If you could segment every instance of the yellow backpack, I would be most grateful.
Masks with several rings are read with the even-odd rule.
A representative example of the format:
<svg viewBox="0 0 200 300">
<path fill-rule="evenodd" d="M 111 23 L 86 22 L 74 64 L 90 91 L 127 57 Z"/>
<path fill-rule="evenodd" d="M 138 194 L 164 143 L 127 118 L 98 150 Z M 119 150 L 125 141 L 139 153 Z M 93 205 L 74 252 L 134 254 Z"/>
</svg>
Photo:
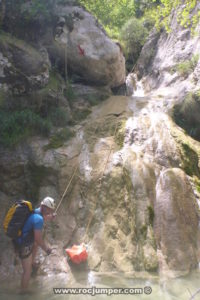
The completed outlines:
<svg viewBox="0 0 200 300">
<path fill-rule="evenodd" d="M 20 200 L 11 206 L 6 215 L 4 219 L 3 225 L 5 233 L 9 238 L 15 239 L 21 235 L 24 224 L 27 219 L 33 211 L 32 204 L 30 201 Z"/>
</svg>

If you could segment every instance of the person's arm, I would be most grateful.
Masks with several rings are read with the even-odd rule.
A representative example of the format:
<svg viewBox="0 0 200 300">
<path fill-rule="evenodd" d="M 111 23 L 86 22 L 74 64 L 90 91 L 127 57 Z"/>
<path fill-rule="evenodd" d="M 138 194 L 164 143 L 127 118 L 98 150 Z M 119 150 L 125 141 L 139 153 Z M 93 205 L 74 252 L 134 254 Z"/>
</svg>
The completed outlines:
<svg viewBox="0 0 200 300">
<path fill-rule="evenodd" d="M 47 246 L 42 237 L 42 230 L 34 230 L 34 239 L 37 244 L 48 254 L 52 253 L 51 252 L 51 249 Z"/>
</svg>

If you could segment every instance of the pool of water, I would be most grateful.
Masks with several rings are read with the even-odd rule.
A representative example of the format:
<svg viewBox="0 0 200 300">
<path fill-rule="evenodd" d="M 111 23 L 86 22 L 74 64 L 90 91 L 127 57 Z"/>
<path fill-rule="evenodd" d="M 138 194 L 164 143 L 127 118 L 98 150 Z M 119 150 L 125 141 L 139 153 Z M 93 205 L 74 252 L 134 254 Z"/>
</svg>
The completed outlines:
<svg viewBox="0 0 200 300">
<path fill-rule="evenodd" d="M 174 279 L 162 280 L 158 278 L 144 279 L 138 279 L 129 277 L 119 273 L 102 275 L 92 272 L 87 273 L 85 272 L 80 272 L 76 274 L 74 283 L 70 284 L 66 282 L 66 274 L 59 274 L 47 276 L 39 276 L 30 282 L 30 294 L 26 295 L 19 295 L 19 283 L 5 282 L 0 289 L 0 299 L 12 300 L 31 299 L 43 300 L 45 299 L 52 300 L 67 299 L 71 300 L 80 299 L 90 299 L 94 298 L 99 300 L 110 299 L 123 300 L 127 299 L 152 300 L 189 300 L 192 294 L 200 288 L 200 272 L 195 270 L 191 275 L 184 277 Z M 83 288 L 82 294 L 78 295 L 60 294 L 60 290 L 58 290 L 59 294 L 55 294 L 53 290 L 55 288 L 66 288 L 70 289 L 73 294 L 75 288 Z M 118 288 L 123 289 L 123 294 L 114 294 Z M 90 293 L 93 293 L 94 297 L 90 294 L 86 294 L 88 287 Z M 95 294 L 95 292 L 99 293 L 102 287 L 103 294 Z M 200 299 L 200 293 L 194 299 Z M 69 290 L 64 292 L 68 294 Z"/>
</svg>

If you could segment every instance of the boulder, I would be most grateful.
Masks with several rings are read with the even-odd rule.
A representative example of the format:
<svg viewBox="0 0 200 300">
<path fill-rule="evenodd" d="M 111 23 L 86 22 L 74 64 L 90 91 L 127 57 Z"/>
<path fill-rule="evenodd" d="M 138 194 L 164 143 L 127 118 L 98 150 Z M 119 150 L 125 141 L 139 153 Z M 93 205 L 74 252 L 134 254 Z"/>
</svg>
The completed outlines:
<svg viewBox="0 0 200 300">
<path fill-rule="evenodd" d="M 55 37 L 57 44 L 57 50 L 55 54 L 58 55 L 61 53 L 62 57 L 60 57 L 63 63 L 67 63 L 67 66 L 75 73 L 80 75 L 84 81 L 94 84 L 101 85 L 108 85 L 111 87 L 119 86 L 125 82 L 125 59 L 120 49 L 120 47 L 109 38 L 98 24 L 95 18 L 88 13 L 83 8 L 71 6 L 57 6 L 56 15 L 68 21 L 71 16 L 71 23 L 63 22 L 58 24 L 59 29 Z"/>
<path fill-rule="evenodd" d="M 116 87 L 122 85 L 125 81 L 125 59 L 120 47 L 107 36 L 105 32 L 96 19 L 82 7 L 78 6 L 71 2 L 65 3 L 60 1 L 56 1 L 49 6 L 45 4 L 46 14 L 42 9 L 33 15 L 31 4 L 27 3 L 21 4 L 21 11 L 16 4 L 12 5 L 8 3 L 6 7 L 6 13 L 3 24 L 3 28 L 14 35 L 30 44 L 35 45 L 35 47 L 42 46 L 47 49 L 52 63 L 61 70 L 66 77 L 68 71 L 73 74 L 79 75 L 85 83 L 97 85 L 107 85 L 111 87 Z"/>
<path fill-rule="evenodd" d="M 0 57 L 1 61 L 0 68 L 0 83 L 5 84 L 12 90 L 13 95 L 20 95 L 45 86 L 48 82 L 49 76 L 49 67 L 46 61 L 39 51 L 25 42 L 14 37 L 9 34 L 5 33 L 0 33 Z"/>
<path fill-rule="evenodd" d="M 194 195 L 190 183 L 182 169 L 174 168 L 172 169 L 168 169 L 161 173 L 157 185 L 157 191 L 156 202 L 154 207 L 155 213 L 155 236 L 157 244 L 157 248 L 162 252 L 164 262 L 160 263 L 160 271 L 163 272 L 162 265 L 166 267 L 172 271 L 179 271 L 183 273 L 188 272 L 198 264 L 197 252 L 198 217 L 196 208 Z"/>
</svg>

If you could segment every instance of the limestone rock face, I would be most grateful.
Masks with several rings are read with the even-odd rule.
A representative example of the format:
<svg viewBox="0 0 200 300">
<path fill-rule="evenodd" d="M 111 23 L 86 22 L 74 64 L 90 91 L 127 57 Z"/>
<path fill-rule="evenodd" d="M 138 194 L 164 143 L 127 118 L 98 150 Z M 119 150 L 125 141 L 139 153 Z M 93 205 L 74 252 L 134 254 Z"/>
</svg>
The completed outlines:
<svg viewBox="0 0 200 300">
<path fill-rule="evenodd" d="M 51 246 L 56 245 L 55 252 L 44 260 L 42 249 L 37 259 L 44 263 L 40 270 L 41 282 L 46 281 L 49 274 L 51 279 L 61 274 L 63 282 L 69 283 L 71 275 L 64 249 L 85 241 L 89 251 L 88 264 L 89 268 L 98 272 L 108 272 L 115 271 L 133 274 L 147 272 L 159 272 L 163 274 L 184 275 L 197 266 L 199 246 L 198 212 L 195 182 L 191 185 L 192 178 L 186 175 L 189 169 L 190 174 L 199 169 L 200 153 L 199 143 L 186 139 L 184 133 L 170 120 L 169 109 L 174 103 L 171 98 L 164 98 L 154 95 L 154 97 L 111 97 L 95 107 L 91 107 L 91 114 L 86 119 L 73 124 L 74 136 L 56 147 L 50 144 L 50 139 L 35 136 L 11 149 L 0 148 L 0 199 L 2 206 L 0 213 L 1 221 L 10 205 L 20 198 L 30 199 L 36 208 L 45 196 L 53 196 L 58 204 L 74 172 L 75 176 L 59 208 L 55 223 L 46 225 L 46 238 Z M 42 78 L 43 65 L 47 65 L 47 73 L 52 63 L 62 74 L 62 79 L 49 76 L 52 82 L 45 92 L 46 97 L 53 92 L 55 100 L 60 96 L 65 99 L 66 85 L 64 78 L 66 66 L 73 71 L 76 76 L 92 84 L 99 85 L 98 89 L 75 82 L 72 86 L 77 92 L 78 102 L 71 100 L 70 106 L 84 107 L 84 100 L 92 101 L 109 94 L 110 88 L 121 84 L 124 79 L 124 59 L 117 45 L 110 41 L 93 18 L 80 7 L 57 5 L 54 11 L 55 22 L 43 28 L 40 35 L 36 34 L 36 39 L 23 36 L 26 45 L 32 41 L 33 49 L 43 49 L 43 51 L 34 50 L 37 59 L 35 65 L 32 65 L 33 54 L 27 53 L 19 42 L 22 32 L 18 31 L 18 38 L 15 46 L 8 39 L 0 44 L 0 76 L 4 85 L 8 87 L 10 75 L 23 74 L 28 83 L 32 75 Z M 161 83 L 165 84 L 168 72 L 160 61 L 164 50 L 166 57 L 172 57 L 172 46 L 176 37 L 168 38 L 163 34 L 152 41 L 149 47 L 153 47 L 155 41 L 160 45 L 163 40 L 170 49 L 169 53 L 165 48 L 147 57 L 147 61 L 152 58 L 152 65 L 160 66 L 158 72 L 147 74 L 151 69 L 147 69 L 142 66 L 138 70 L 143 75 L 149 75 L 149 87 Z M 9 241 L 0 229 L 0 272 L 0 280 L 9 280 L 20 273 L 20 266 L 15 267 L 15 258 Z M 183 32 L 179 37 L 181 42 L 185 40 L 188 32 Z M 18 68 L 16 54 L 19 59 L 25 58 Z M 39 80 L 38 89 L 43 86 L 43 81 Z M 194 76 L 200 73 L 198 64 Z M 33 79 L 28 88 L 35 87 Z M 20 94 L 24 93 L 24 89 L 18 89 Z M 140 64 L 146 64 L 145 58 Z M 38 92 L 35 96 L 39 102 Z M 35 22 L 40 27 L 36 17 Z M 25 68 L 31 63 L 31 68 Z"/>
<path fill-rule="evenodd" d="M 195 205 L 195 199 L 189 182 L 183 171 L 179 169 L 168 169 L 161 174 L 157 184 L 157 194 L 155 206 L 155 234 L 158 246 L 158 247 L 162 252 L 168 265 L 169 269 L 176 271 L 177 270 L 186 271 L 195 267 L 197 263 L 197 257 L 196 248 L 198 228 L 198 217 Z"/>
<path fill-rule="evenodd" d="M 55 254 L 47 258 L 40 270 L 40 275 L 46 277 L 47 273 L 51 275 L 61 273 L 68 283 L 72 275 L 66 259 L 65 248 L 69 248 L 74 244 L 86 243 L 88 247 L 88 267 L 92 270 L 99 272 L 107 272 L 116 271 L 134 274 L 138 272 L 154 272 L 158 271 L 162 274 L 183 275 L 195 268 L 198 262 L 198 210 L 196 206 L 196 200 L 189 179 L 179 167 L 181 160 L 179 151 L 171 134 L 171 124 L 168 117 L 162 113 L 152 115 L 152 105 L 159 106 L 162 102 L 157 99 L 149 107 L 146 99 L 142 104 L 140 99 L 134 99 L 134 109 L 135 113 L 134 120 L 130 115 L 130 109 L 132 98 L 115 96 L 108 99 L 100 105 L 93 108 L 92 114 L 83 122 L 74 128 L 76 134 L 61 147 L 54 149 L 46 149 L 49 140 L 36 137 L 10 151 L 6 151 L 2 149 L 0 157 L 0 188 L 3 207 L 1 218 L 13 201 L 20 198 L 30 199 L 36 207 L 46 195 L 54 197 L 58 203 L 73 173 L 78 166 L 77 172 L 67 193 L 58 211 L 58 216 L 54 223 L 46 226 L 46 238 L 51 245 L 56 245 Z M 8 240 L 2 232 L 3 237 L 0 244 L 2 251 L 0 257 L 0 280 L 12 277 L 8 259 L 4 254 L 4 249 L 9 248 L 8 255 L 13 269 L 15 259 Z M 44 254 L 41 250 L 38 260 L 44 261 Z M 145 105 L 145 115 L 142 113 Z"/>
<path fill-rule="evenodd" d="M 8 86 L 8 88 L 12 91 L 14 95 L 19 95 L 30 92 L 34 89 L 38 89 L 44 87 L 48 83 L 49 77 L 49 67 L 45 60 L 42 56 L 40 52 L 25 42 L 14 37 L 8 34 L 1 34 L 0 39 L 1 67 L 0 65 L 1 72 L 0 79 L 0 83 Z"/>
<path fill-rule="evenodd" d="M 80 75 L 87 82 L 99 85 L 108 85 L 111 87 L 119 86 L 125 82 L 125 59 L 118 45 L 111 41 L 97 23 L 96 19 L 81 8 L 77 7 L 59 7 L 56 12 L 59 17 L 64 19 L 72 15 L 72 28 L 62 23 L 62 26 L 59 26 L 60 30 L 55 37 L 56 41 L 59 45 L 58 50 L 63 47 L 66 48 L 66 53 L 67 63 L 72 70 L 74 72 Z"/>
<path fill-rule="evenodd" d="M 199 90 L 199 68 L 198 57 L 200 49 L 200 39 L 199 37 L 200 27 L 198 23 L 195 29 L 195 34 L 192 34 L 190 29 L 180 25 L 177 21 L 177 11 L 173 11 L 170 25 L 171 31 L 167 34 L 165 30 L 161 30 L 158 34 L 155 29 L 150 34 L 142 50 L 135 69 L 139 79 L 143 77 L 144 85 L 146 91 L 157 89 L 157 93 L 161 95 L 166 93 L 168 97 L 172 93 L 174 98 L 176 97 L 180 100 L 189 91 Z M 196 55 L 197 59 L 197 64 L 188 72 L 188 76 L 183 76 L 178 70 L 178 65 L 182 65 L 183 68 L 187 69 L 186 63 L 193 60 Z M 193 18 L 193 14 L 198 13 L 199 7 L 199 3 L 197 3 L 191 14 L 191 19 Z"/>
</svg>

